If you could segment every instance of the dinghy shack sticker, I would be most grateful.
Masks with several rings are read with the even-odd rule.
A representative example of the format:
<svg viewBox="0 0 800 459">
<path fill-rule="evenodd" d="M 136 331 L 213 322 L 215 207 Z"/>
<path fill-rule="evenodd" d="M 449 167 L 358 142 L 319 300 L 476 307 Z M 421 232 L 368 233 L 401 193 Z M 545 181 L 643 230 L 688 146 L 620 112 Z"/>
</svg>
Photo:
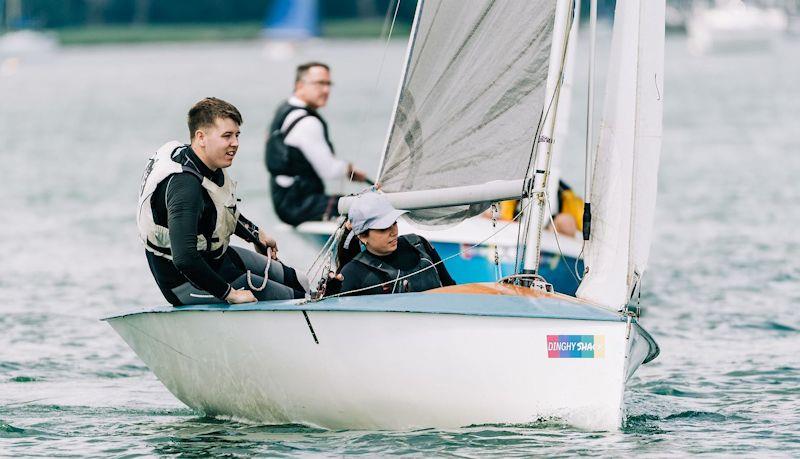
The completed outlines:
<svg viewBox="0 0 800 459">
<path fill-rule="evenodd" d="M 604 358 L 605 354 L 605 335 L 547 335 L 547 344 L 548 358 Z"/>
</svg>

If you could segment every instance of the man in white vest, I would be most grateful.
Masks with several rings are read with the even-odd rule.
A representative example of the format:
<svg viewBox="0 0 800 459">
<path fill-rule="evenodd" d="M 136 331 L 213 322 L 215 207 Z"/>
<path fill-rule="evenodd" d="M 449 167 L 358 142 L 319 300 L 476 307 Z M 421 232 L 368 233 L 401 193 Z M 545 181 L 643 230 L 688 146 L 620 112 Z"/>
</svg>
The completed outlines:
<svg viewBox="0 0 800 459">
<path fill-rule="evenodd" d="M 224 170 L 232 164 L 238 150 L 242 116 L 233 105 L 216 98 L 206 98 L 193 105 L 188 114 L 188 124 L 191 142 L 189 146 L 176 141 L 163 145 L 149 161 L 142 180 L 137 217 L 140 238 L 145 246 L 149 266 L 159 287 L 167 300 L 175 306 L 225 301 L 232 304 L 266 300 L 301 298 L 305 296 L 307 282 L 295 270 L 277 261 L 277 242 L 239 213 L 234 183 Z M 252 243 L 262 254 L 228 244 L 233 233 Z"/>
</svg>

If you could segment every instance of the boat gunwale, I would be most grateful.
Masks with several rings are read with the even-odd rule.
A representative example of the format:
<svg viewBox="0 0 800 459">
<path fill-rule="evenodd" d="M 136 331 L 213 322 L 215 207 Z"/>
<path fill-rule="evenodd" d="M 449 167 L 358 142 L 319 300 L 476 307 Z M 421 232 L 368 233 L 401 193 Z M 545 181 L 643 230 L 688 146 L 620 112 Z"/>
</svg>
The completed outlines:
<svg viewBox="0 0 800 459">
<path fill-rule="evenodd" d="M 571 297 L 563 297 L 552 295 L 537 297 L 509 296 L 490 294 L 464 293 L 434 293 L 422 292 L 387 295 L 366 295 L 360 296 L 328 298 L 315 302 L 308 302 L 304 300 L 275 300 L 233 305 L 225 303 L 179 306 L 162 306 L 134 311 L 105 317 L 99 320 L 107 321 L 135 315 L 155 313 L 196 312 L 248 312 L 257 311 L 280 312 L 377 312 L 456 315 L 488 317 L 506 317 L 597 321 L 610 322 L 624 322 L 628 320 L 627 315 L 595 305 L 570 301 Z M 413 307 L 408 304 L 415 303 Z"/>
</svg>

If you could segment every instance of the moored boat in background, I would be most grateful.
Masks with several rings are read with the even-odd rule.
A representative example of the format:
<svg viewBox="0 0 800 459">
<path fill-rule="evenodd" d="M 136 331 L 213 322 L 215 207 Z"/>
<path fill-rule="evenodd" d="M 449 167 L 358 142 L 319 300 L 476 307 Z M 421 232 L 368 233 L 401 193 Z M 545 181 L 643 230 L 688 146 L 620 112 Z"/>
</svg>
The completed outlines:
<svg viewBox="0 0 800 459">
<path fill-rule="evenodd" d="M 787 30 L 788 20 L 786 12 L 777 8 L 765 8 L 739 0 L 718 0 L 710 5 L 701 2 L 696 3 L 687 23 L 688 43 L 690 51 L 697 54 L 720 52 L 734 52 L 752 50 L 768 50 L 779 41 Z"/>
</svg>

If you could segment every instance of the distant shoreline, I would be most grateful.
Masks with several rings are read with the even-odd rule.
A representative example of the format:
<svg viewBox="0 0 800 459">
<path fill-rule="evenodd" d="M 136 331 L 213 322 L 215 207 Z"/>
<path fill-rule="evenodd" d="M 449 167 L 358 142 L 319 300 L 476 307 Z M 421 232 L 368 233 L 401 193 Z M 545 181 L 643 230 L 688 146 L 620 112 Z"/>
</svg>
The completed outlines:
<svg viewBox="0 0 800 459">
<path fill-rule="evenodd" d="M 67 46 L 136 43 L 218 41 L 255 40 L 262 37 L 262 22 L 250 22 L 248 23 L 214 24 L 161 24 L 139 25 L 112 25 L 90 26 L 75 28 L 49 29 L 45 31 L 55 35 L 61 44 Z M 375 39 L 381 35 L 383 21 L 379 19 L 364 20 L 345 19 L 347 20 L 327 20 L 322 23 L 322 38 Z M 406 39 L 410 30 L 410 24 L 395 24 L 393 35 L 394 39 Z"/>
</svg>

